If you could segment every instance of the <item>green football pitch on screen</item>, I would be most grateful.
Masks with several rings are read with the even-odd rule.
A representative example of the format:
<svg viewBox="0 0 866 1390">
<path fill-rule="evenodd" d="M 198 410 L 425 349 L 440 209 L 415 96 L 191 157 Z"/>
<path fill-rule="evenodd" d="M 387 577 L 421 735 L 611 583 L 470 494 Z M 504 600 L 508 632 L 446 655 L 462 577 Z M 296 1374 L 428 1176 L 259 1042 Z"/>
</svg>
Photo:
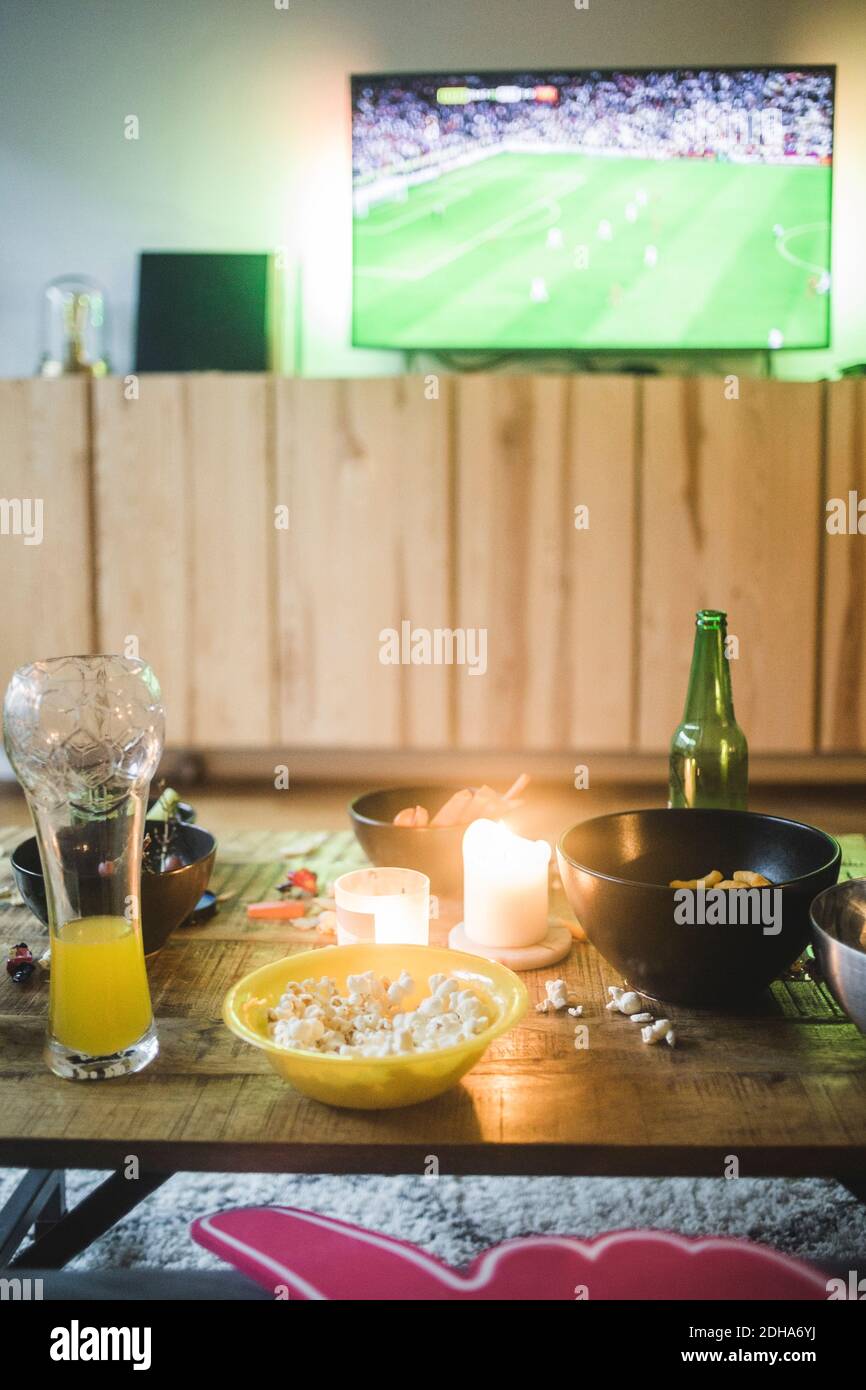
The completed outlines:
<svg viewBox="0 0 866 1390">
<path fill-rule="evenodd" d="M 831 168 L 825 164 L 741 164 L 699 159 L 609 159 L 562 153 L 501 152 L 409 187 L 354 218 L 354 341 L 360 345 L 418 349 L 660 349 L 817 347 L 827 344 L 829 323 Z"/>
</svg>

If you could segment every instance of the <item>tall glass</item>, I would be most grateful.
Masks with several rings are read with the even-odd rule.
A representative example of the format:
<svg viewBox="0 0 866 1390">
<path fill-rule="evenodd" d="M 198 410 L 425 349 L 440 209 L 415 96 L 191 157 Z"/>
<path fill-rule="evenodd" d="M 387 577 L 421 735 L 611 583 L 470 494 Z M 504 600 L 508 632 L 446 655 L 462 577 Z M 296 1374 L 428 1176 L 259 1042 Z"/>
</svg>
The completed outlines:
<svg viewBox="0 0 866 1390">
<path fill-rule="evenodd" d="M 45 881 L 51 940 L 50 1005 L 44 1056 L 51 1070 L 64 1078 L 94 1080 L 140 1070 L 157 1055 L 158 1046 L 144 960 L 139 909 L 144 817 L 148 788 L 162 751 L 164 718 L 158 681 L 146 663 L 116 656 L 83 656 L 38 661 L 15 672 L 8 687 L 4 707 L 4 735 L 7 754 L 26 795 L 35 826 Z"/>
</svg>

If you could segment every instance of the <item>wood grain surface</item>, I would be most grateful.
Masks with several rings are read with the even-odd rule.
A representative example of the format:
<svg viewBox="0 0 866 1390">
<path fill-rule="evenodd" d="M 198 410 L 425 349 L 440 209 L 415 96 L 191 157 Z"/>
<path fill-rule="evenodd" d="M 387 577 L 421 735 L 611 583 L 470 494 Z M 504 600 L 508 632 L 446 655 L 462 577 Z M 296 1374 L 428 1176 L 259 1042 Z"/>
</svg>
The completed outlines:
<svg viewBox="0 0 866 1390">
<path fill-rule="evenodd" d="M 849 750 L 866 748 L 866 534 L 866 506 L 852 518 L 857 532 L 824 534 L 825 576 L 822 633 L 822 699 L 821 748 L 827 750 Z M 846 511 L 866 500 L 866 380 L 837 382 L 829 396 L 826 501 L 836 499 L 844 503 Z"/>
<path fill-rule="evenodd" d="M 455 673 L 459 745 L 467 747 L 621 750 L 632 746 L 633 604 L 635 514 L 634 438 L 637 388 L 629 378 L 477 376 L 460 380 L 457 389 L 457 620 L 460 625 L 487 631 L 488 669 L 484 678 Z"/>
<path fill-rule="evenodd" d="M 253 375 L 224 376 L 216 373 L 190 378 L 186 384 L 189 504 L 192 526 L 190 565 L 191 638 L 183 653 L 189 669 L 190 721 L 198 747 L 271 747 L 277 742 L 275 629 L 273 625 L 274 557 L 276 542 L 270 432 L 272 380 Z"/>
<path fill-rule="evenodd" d="M 367 381 L 279 381 L 276 388 L 276 471 L 278 499 L 290 510 L 290 529 L 277 533 L 277 576 L 280 738 L 289 746 L 402 747 L 440 748 L 449 743 L 451 669 L 441 665 L 385 665 L 380 660 L 380 634 L 384 629 L 451 628 L 449 427 L 451 388 L 444 380 L 436 398 L 427 399 L 423 376 Z"/>
<path fill-rule="evenodd" d="M 866 495 L 863 382 L 796 383 L 725 377 L 658 378 L 478 374 L 428 377 L 327 381 L 216 374 L 140 378 L 134 401 L 122 380 L 0 382 L 0 499 L 44 498 L 46 535 L 40 547 L 0 533 L 0 584 L 13 597 L 0 614 L 0 684 L 17 663 L 67 651 L 119 650 L 132 635 L 164 684 L 170 745 L 202 750 L 285 750 L 274 764 L 304 750 L 520 752 L 562 758 L 563 774 L 586 757 L 664 751 L 682 712 L 696 607 L 725 607 L 740 646 L 732 677 L 737 714 L 755 755 L 845 754 L 862 759 L 866 746 L 866 555 L 862 536 L 826 534 L 827 498 Z M 484 628 L 488 671 L 480 678 L 455 665 L 382 665 L 379 633 L 407 621 L 418 629 Z M 276 506 L 289 507 L 289 529 L 274 526 Z M 588 507 L 589 528 L 574 527 L 578 506 Z"/>
<path fill-rule="evenodd" d="M 730 664 L 737 717 L 754 751 L 805 751 L 814 747 L 817 658 L 816 612 L 824 501 L 821 491 L 821 385 L 742 380 L 738 399 L 728 399 L 722 379 L 656 380 L 645 383 L 642 467 L 639 682 L 637 691 L 640 746 L 646 750 L 665 749 L 682 713 L 693 643 L 695 610 L 703 607 L 727 610 L 730 633 L 739 639 L 738 655 Z"/>
<path fill-rule="evenodd" d="M 139 655 L 158 673 L 166 711 L 168 745 L 182 747 L 192 741 L 191 704 L 193 605 L 190 578 L 193 540 L 185 382 L 178 376 L 149 375 L 138 380 L 138 396 L 129 399 L 123 379 L 109 378 L 93 383 L 94 435 L 95 515 L 100 651 L 126 653 L 130 638 L 136 638 Z"/>
<path fill-rule="evenodd" d="M 4 507 L 0 537 L 0 593 L 4 597 L 0 614 L 0 691 L 16 668 L 39 658 L 98 651 L 94 610 L 94 577 L 87 382 L 69 378 L 58 381 L 0 381 L 0 494 Z M 25 535 L 15 529 L 27 515 L 6 511 L 7 505 L 29 505 L 31 521 L 37 520 L 36 504 L 42 504 L 42 543 L 27 544 Z"/>
<path fill-rule="evenodd" d="M 283 954 L 316 945 L 315 932 L 248 921 L 244 904 L 271 891 L 286 869 L 281 850 L 309 843 L 309 835 L 256 832 L 223 840 L 212 886 L 233 896 L 209 924 L 179 931 L 148 966 L 162 1050 L 155 1064 L 136 1076 L 91 1086 L 61 1081 L 48 1072 L 41 1058 L 48 986 L 41 975 L 25 988 L 0 979 L 0 1162 L 9 1165 L 113 1166 L 132 1153 L 157 1170 L 419 1172 L 434 1154 L 442 1172 L 723 1175 L 728 1155 L 738 1156 L 741 1175 L 863 1174 L 866 1169 L 866 1041 L 844 1017 L 823 986 L 807 981 L 779 980 L 750 1012 L 734 1014 L 670 1008 L 681 1045 L 645 1047 L 632 1023 L 603 1009 L 608 985 L 621 981 L 590 945 L 577 943 L 560 973 L 583 1005 L 590 1046 L 576 1052 L 573 1019 L 529 1012 L 519 1027 L 498 1041 L 459 1086 L 437 1100 L 394 1112 L 336 1111 L 301 1096 L 271 1072 L 262 1054 L 231 1036 L 219 1019 L 223 995 L 241 975 Z M 325 881 L 362 858 L 348 831 L 319 837 L 319 847 L 287 862 L 311 864 Z M 41 932 L 24 907 L 0 902 L 0 936 L 5 944 L 25 938 L 35 948 Z M 866 843 L 861 836 L 845 837 L 846 873 L 866 871 Z M 533 1003 L 543 997 L 548 970 L 525 975 Z M 0 845 L 7 853 L 24 832 L 5 830 Z M 555 890 L 553 910 L 568 911 Z M 450 919 L 447 906 L 437 931 L 444 932 Z"/>
</svg>

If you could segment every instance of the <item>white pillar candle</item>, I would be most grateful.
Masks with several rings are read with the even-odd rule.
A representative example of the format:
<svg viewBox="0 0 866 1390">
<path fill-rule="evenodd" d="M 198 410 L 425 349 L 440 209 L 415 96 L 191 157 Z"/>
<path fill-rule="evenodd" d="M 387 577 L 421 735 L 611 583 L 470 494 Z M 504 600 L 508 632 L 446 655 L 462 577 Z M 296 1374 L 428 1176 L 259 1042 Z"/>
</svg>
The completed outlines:
<svg viewBox="0 0 866 1390">
<path fill-rule="evenodd" d="M 463 839 L 464 877 L 464 929 L 469 938 L 486 946 L 515 948 L 533 945 L 543 939 L 548 929 L 548 867 L 552 850 L 546 841 L 532 841 L 519 837 L 502 824 L 486 819 L 478 819 L 469 825 Z"/>
<path fill-rule="evenodd" d="M 335 881 L 335 895 L 338 945 L 355 944 L 363 941 L 392 944 L 429 944 L 429 878 L 420 872 L 401 868 L 376 867 L 356 870 L 343 875 Z"/>
</svg>

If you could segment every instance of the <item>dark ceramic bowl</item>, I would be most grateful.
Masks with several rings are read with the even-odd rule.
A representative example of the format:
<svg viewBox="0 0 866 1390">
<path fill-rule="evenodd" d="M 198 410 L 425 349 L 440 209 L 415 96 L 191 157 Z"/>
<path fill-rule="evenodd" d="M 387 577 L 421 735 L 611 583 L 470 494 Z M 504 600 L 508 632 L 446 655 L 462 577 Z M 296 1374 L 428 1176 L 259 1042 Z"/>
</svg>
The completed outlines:
<svg viewBox="0 0 866 1390">
<path fill-rule="evenodd" d="M 698 1005 L 733 1004 L 762 990 L 803 951 L 810 934 L 809 908 L 815 895 L 836 882 L 842 857 L 838 843 L 822 831 L 794 821 L 756 813 L 727 810 L 652 809 L 602 816 L 576 825 L 564 833 L 557 848 L 560 873 L 570 904 L 593 946 L 640 992 L 667 1002 Z M 781 890 L 781 929 L 773 936 L 760 924 L 684 925 L 674 920 L 675 899 L 669 881 L 694 879 L 716 868 L 727 876 L 740 869 L 760 872 Z"/>
<path fill-rule="evenodd" d="M 161 949 L 171 932 L 189 916 L 209 882 L 216 852 L 216 841 L 210 833 L 196 826 L 188 824 L 179 826 L 174 846 L 187 863 L 178 868 L 158 874 L 141 871 L 142 929 L 145 954 L 150 955 Z M 31 837 L 20 844 L 11 857 L 13 873 L 18 889 L 26 905 L 46 925 L 48 920 L 45 886 L 36 837 Z M 82 915 L 98 915 L 106 910 L 103 898 L 105 882 L 95 871 L 99 855 L 88 845 L 83 846 L 79 858 Z"/>
<path fill-rule="evenodd" d="M 432 817 L 454 791 L 438 786 L 410 786 L 366 792 L 349 805 L 349 814 L 355 835 L 373 865 L 414 869 L 425 874 L 431 879 L 431 892 L 442 897 L 457 897 L 462 894 L 463 882 L 462 841 L 467 825 L 413 828 L 392 825 L 394 816 L 406 806 L 423 805 Z"/>
<path fill-rule="evenodd" d="M 821 972 L 837 1002 L 862 1032 L 866 1035 L 866 879 L 856 879 L 839 883 L 823 891 L 812 904 L 811 913 L 813 945 Z"/>
</svg>

